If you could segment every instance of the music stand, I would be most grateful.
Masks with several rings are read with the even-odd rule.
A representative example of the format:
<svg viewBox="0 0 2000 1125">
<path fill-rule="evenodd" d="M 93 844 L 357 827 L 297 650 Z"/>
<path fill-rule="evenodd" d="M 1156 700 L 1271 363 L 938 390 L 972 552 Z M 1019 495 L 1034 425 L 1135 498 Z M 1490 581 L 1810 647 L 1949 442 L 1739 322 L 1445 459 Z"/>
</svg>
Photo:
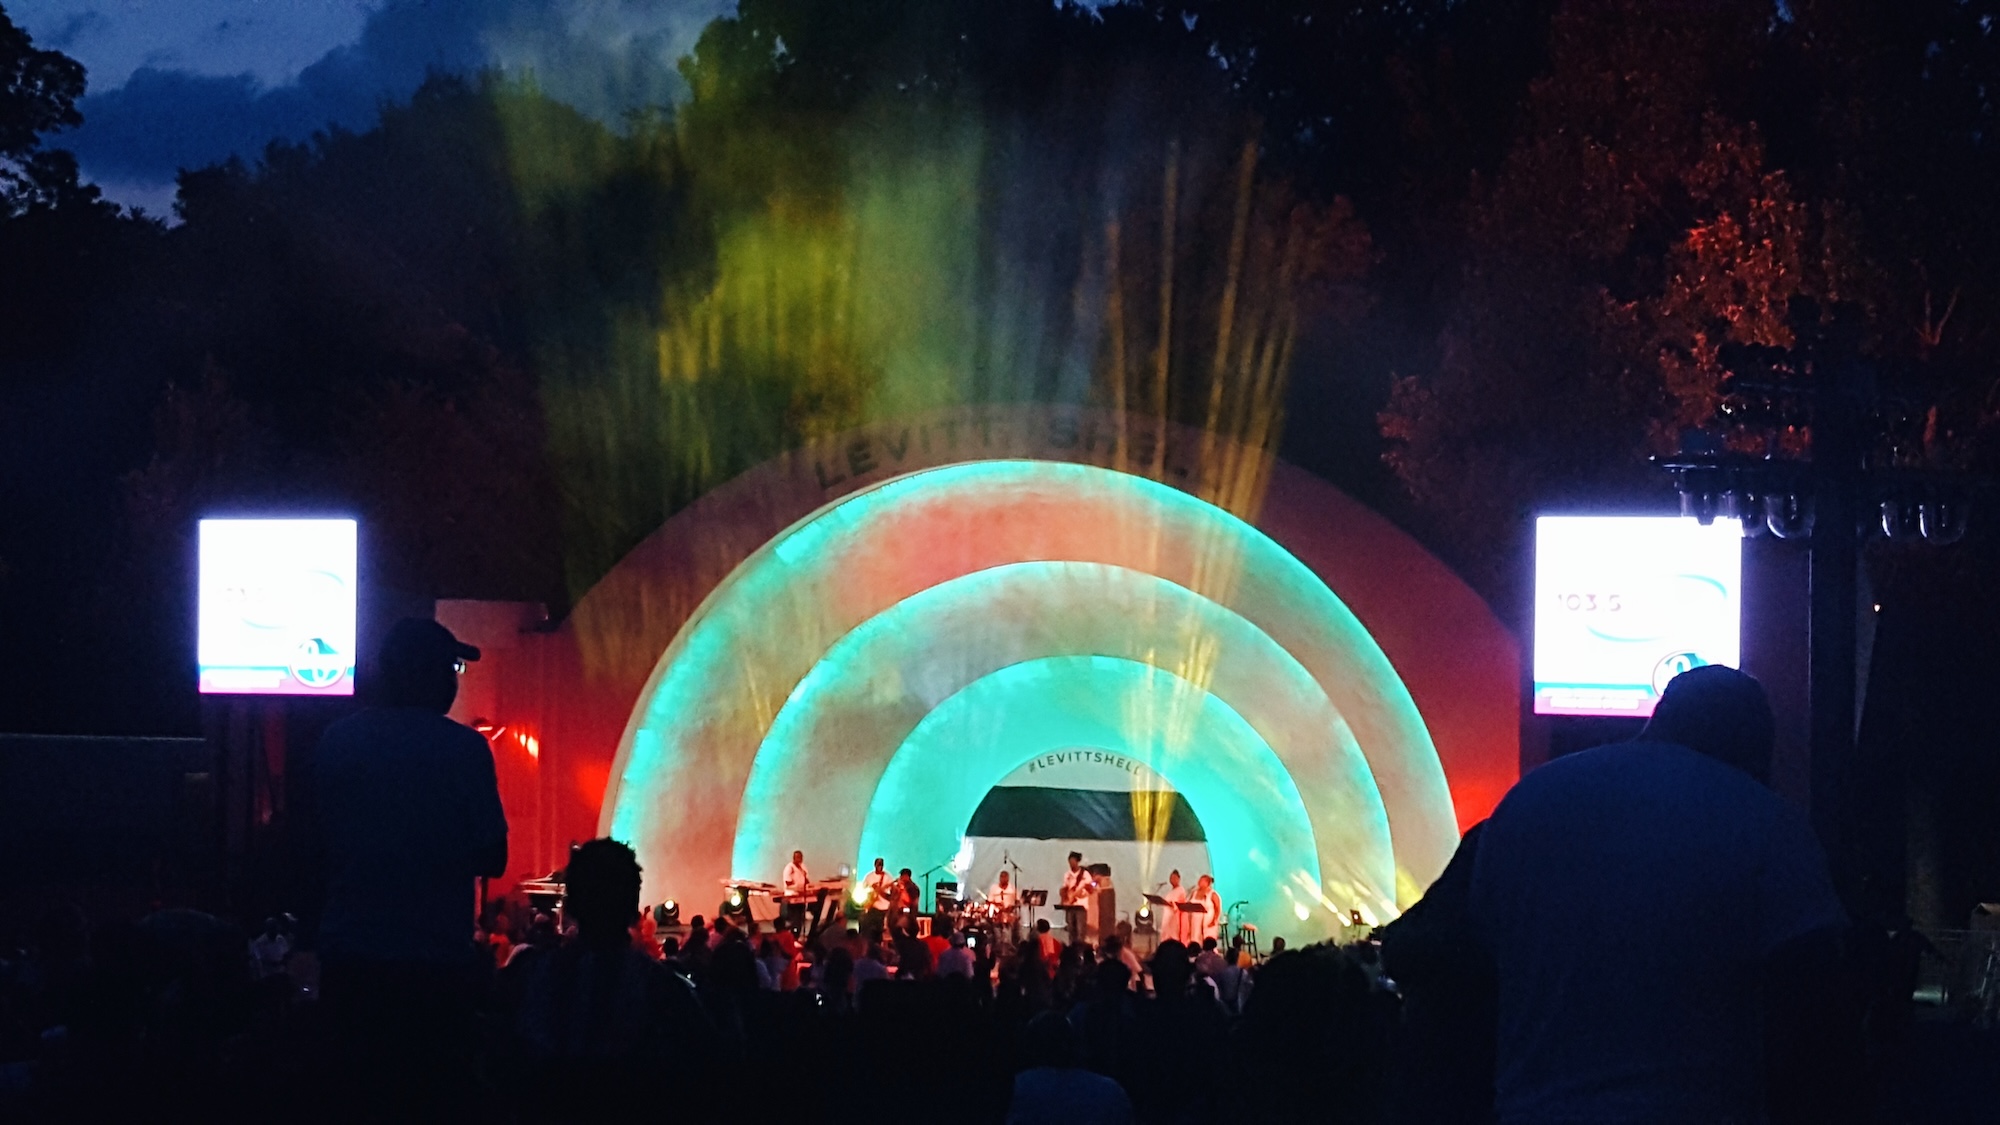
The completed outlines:
<svg viewBox="0 0 2000 1125">
<path fill-rule="evenodd" d="M 1175 908 L 1181 915 L 1198 914 L 1205 914 L 1205 908 L 1203 904 L 1195 901 L 1183 901 L 1168 904 Z M 1189 944 L 1196 947 L 1200 946 L 1200 940 L 1195 940 Z M 1176 932 L 1181 931 L 1184 927 L 1177 925 Z M 1197 947 L 1194 952 L 1200 952 Z"/>
<path fill-rule="evenodd" d="M 1026 910 L 1024 926 L 1026 930 L 1031 932 L 1036 928 L 1036 909 L 1047 906 L 1048 892 L 1045 888 L 1020 891 L 1020 905 Z"/>
</svg>

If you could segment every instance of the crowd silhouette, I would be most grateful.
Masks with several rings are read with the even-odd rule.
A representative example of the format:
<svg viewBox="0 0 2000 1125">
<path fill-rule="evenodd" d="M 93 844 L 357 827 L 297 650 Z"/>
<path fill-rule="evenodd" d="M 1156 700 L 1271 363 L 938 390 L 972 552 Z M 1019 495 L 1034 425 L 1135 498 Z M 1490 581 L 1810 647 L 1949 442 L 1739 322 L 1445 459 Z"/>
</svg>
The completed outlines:
<svg viewBox="0 0 2000 1125">
<path fill-rule="evenodd" d="M 650 1112 L 708 1115 L 783 1112 L 834 1122 L 926 1111 L 968 1122 L 1163 1122 L 1814 1121 L 1872 1120 L 1885 1104 L 1868 1082 L 1907 1040 L 1915 938 L 1906 925 L 1867 942 L 1846 926 L 1809 833 L 1758 781 L 1769 747 L 1769 710 L 1755 681 L 1725 669 L 1675 680 L 1645 738 L 1572 756 L 1524 778 L 1412 909 L 1363 941 L 1284 948 L 1259 961 L 1242 948 L 1111 933 L 1099 944 L 1060 940 L 1042 923 L 1018 945 L 956 930 L 949 915 L 882 933 L 835 926 L 810 935 L 731 911 L 687 922 L 641 905 L 641 867 L 626 844 L 603 838 L 573 848 L 560 913 L 498 899 L 441 950 L 425 948 L 432 905 L 404 896 L 357 928 L 334 882 L 316 932 L 281 914 L 250 930 L 187 909 L 96 927 L 74 906 L 49 908 L 19 947 L 0 952 L 0 1115 L 9 1120 L 93 1120 L 133 1111 L 225 1121 L 281 1115 L 303 1121 L 604 1121 Z M 330 741 L 395 731 L 407 756 L 454 754 L 452 732 L 435 722 L 451 691 L 437 670 L 477 656 L 438 629 L 399 629 L 415 694 L 394 695 Z M 428 826 L 398 846 L 440 849 L 407 865 L 452 874 L 428 885 L 444 899 L 493 858 L 491 840 Z M 474 829 L 490 777 L 417 764 L 403 782 L 454 787 Z M 1634 902 L 1684 914 L 1717 903 L 1727 931 L 1694 936 Z"/>
</svg>

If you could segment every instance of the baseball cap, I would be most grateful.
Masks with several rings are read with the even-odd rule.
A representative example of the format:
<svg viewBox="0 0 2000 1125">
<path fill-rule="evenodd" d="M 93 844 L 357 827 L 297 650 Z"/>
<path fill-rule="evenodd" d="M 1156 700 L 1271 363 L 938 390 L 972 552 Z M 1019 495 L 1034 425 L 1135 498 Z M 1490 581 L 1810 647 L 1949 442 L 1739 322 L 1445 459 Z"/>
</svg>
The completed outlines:
<svg viewBox="0 0 2000 1125">
<path fill-rule="evenodd" d="M 380 648 L 380 659 L 384 665 L 414 669 L 447 665 L 460 661 L 476 661 L 480 659 L 480 649 L 461 641 L 445 626 L 431 619 L 410 617 L 399 620 L 391 627 Z"/>
</svg>

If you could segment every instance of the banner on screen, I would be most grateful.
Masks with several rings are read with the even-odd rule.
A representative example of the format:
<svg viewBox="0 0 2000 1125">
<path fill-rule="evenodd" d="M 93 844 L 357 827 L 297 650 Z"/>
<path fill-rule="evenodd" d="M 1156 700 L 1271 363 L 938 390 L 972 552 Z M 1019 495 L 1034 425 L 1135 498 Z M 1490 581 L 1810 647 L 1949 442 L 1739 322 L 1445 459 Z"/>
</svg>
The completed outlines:
<svg viewBox="0 0 2000 1125">
<path fill-rule="evenodd" d="M 356 633 L 357 527 L 352 519 L 208 519 L 200 522 L 198 641 L 199 685 L 202 694 L 352 695 L 354 688 Z"/>
<path fill-rule="evenodd" d="M 1649 717 L 1666 683 L 1682 671 L 1708 664 L 1736 666 L 1740 663 L 1741 524 L 1720 518 L 1706 527 L 1691 518 L 1544 516 L 1537 520 L 1534 703 L 1537 714 Z"/>
</svg>

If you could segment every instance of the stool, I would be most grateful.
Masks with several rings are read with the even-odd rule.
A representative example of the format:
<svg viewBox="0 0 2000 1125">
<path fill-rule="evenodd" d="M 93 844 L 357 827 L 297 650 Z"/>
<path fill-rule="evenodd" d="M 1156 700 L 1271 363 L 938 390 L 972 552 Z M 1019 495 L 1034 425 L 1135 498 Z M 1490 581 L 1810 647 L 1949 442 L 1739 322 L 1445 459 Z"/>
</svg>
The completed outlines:
<svg viewBox="0 0 2000 1125">
<path fill-rule="evenodd" d="M 1254 923 L 1245 922 L 1238 927 L 1239 933 L 1245 937 L 1244 947 L 1254 961 L 1261 961 L 1261 954 L 1258 943 L 1258 929 Z"/>
</svg>

